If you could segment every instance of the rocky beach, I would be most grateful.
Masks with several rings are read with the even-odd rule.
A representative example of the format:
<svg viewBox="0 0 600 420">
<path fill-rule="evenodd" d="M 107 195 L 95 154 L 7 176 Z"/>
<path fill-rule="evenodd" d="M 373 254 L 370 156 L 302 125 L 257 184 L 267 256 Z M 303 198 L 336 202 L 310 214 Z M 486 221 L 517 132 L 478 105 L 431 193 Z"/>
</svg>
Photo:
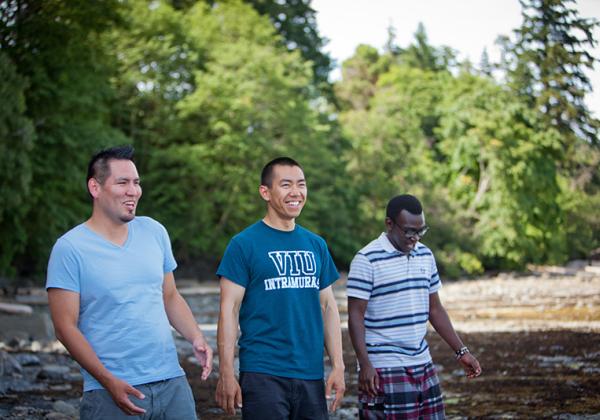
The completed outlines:
<svg viewBox="0 0 600 420">
<path fill-rule="evenodd" d="M 581 263 L 567 267 L 533 267 L 529 274 L 501 274 L 493 277 L 445 282 L 440 295 L 459 333 L 482 363 L 483 375 L 475 380 L 467 380 L 447 347 L 434 331 L 429 332 L 428 339 L 444 392 L 448 418 L 523 418 L 600 419 L 600 267 Z M 82 381 L 78 366 L 54 338 L 44 289 L 24 288 L 0 295 L 0 419 L 77 419 Z M 177 284 L 196 315 L 212 346 L 216 350 L 216 325 L 218 314 L 218 282 L 181 279 Z M 229 418 L 215 405 L 214 393 L 218 372 L 218 359 L 208 382 L 199 381 L 199 368 L 186 341 L 175 336 L 181 362 L 193 387 L 199 416 L 204 419 Z M 331 419 L 357 419 L 356 398 L 356 365 L 346 327 L 346 302 L 344 278 L 335 284 L 335 292 L 342 316 L 347 390 L 343 406 Z"/>
</svg>

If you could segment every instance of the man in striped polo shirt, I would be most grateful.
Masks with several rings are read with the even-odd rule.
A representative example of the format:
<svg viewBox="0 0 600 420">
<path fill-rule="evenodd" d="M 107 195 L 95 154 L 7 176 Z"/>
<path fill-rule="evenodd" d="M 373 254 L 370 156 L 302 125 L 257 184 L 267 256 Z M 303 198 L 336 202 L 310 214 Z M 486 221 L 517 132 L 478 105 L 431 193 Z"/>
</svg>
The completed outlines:
<svg viewBox="0 0 600 420">
<path fill-rule="evenodd" d="M 468 378 L 478 377 L 481 372 L 480 364 L 457 335 L 437 293 L 441 284 L 434 257 L 430 249 L 419 242 L 428 230 L 421 203 L 413 195 L 399 195 L 390 200 L 387 206 L 385 223 L 387 232 L 383 233 L 357 253 L 351 264 L 347 285 L 349 324 L 349 331 L 359 364 L 359 418 L 364 419 L 444 419 L 445 415 L 440 387 L 425 337 L 428 320 L 438 333 L 454 351 Z"/>
</svg>

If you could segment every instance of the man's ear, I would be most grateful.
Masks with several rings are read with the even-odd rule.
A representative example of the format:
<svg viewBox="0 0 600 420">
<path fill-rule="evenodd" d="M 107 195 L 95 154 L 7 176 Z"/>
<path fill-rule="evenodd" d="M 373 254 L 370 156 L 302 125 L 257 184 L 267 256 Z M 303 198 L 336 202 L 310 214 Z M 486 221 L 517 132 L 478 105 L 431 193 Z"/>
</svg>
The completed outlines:
<svg viewBox="0 0 600 420">
<path fill-rule="evenodd" d="M 393 225 L 393 222 L 391 218 L 387 217 L 386 216 L 384 223 L 385 221 L 385 225 L 388 232 L 392 229 Z"/>
<path fill-rule="evenodd" d="M 269 200 L 270 202 L 270 192 L 269 187 L 268 187 L 264 185 L 260 185 L 259 188 L 259 193 L 263 199 L 264 200 L 268 202 Z"/>
<path fill-rule="evenodd" d="M 89 193 L 94 199 L 98 197 L 101 185 L 100 184 L 96 179 L 92 177 L 88 181 L 88 185 L 87 183 Z"/>
</svg>

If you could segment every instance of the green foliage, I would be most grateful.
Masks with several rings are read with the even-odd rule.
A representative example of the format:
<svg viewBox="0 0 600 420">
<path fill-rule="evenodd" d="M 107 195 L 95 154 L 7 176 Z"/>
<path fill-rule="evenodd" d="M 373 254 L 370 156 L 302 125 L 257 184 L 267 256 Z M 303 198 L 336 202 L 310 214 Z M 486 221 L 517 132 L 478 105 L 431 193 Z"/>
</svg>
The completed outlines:
<svg viewBox="0 0 600 420">
<path fill-rule="evenodd" d="M 19 78 L 28 82 L 23 91 L 25 99 L 24 117 L 33 123 L 35 130 L 35 141 L 29 153 L 29 162 L 24 169 L 31 168 L 31 188 L 23 205 L 28 211 L 17 229 L 27 233 L 26 248 L 16 258 L 23 273 L 41 272 L 46 264 L 51 245 L 59 234 L 81 220 L 89 212 L 85 188 L 85 166 L 92 152 L 102 146 L 122 139 L 108 124 L 106 104 L 110 94 L 108 83 L 109 73 L 98 35 L 116 22 L 115 12 L 118 8 L 118 1 L 95 3 L 54 0 L 43 2 L 11 1 L 3 3 L 9 16 L 5 15 L 0 37 L 3 43 L 3 50 L 13 63 Z"/>
<path fill-rule="evenodd" d="M 338 151 L 343 146 L 334 126 L 322 112 L 319 102 L 313 100 L 309 88 L 312 78 L 311 66 L 296 52 L 289 52 L 266 17 L 261 16 L 247 4 L 232 1 L 208 7 L 201 2 L 188 9 L 176 10 L 163 2 L 150 7 L 144 2 L 132 3 L 126 28 L 111 35 L 110 42 L 116 46 L 115 57 L 125 77 L 117 82 L 120 102 L 137 113 L 126 119 L 114 118 L 133 139 L 138 149 L 144 150 L 142 174 L 146 191 L 142 210 L 156 217 L 168 226 L 179 259 L 185 263 L 200 258 L 219 258 L 230 237 L 263 215 L 264 206 L 257 193 L 260 171 L 267 161 L 279 155 L 291 155 L 302 163 L 307 173 L 311 198 L 300 222 L 334 239 L 335 253 L 348 259 L 355 248 L 348 245 L 350 216 L 340 223 L 335 218 L 327 198 L 345 186 L 335 175 L 343 170 Z"/>
<path fill-rule="evenodd" d="M 317 30 L 310 2 L 257 0 L 201 1 L 187 0 L 94 2 L 55 0 L 41 2 L 10 0 L 0 3 L 0 195 L 0 275 L 42 273 L 51 245 L 63 231 L 84 220 L 91 210 L 84 185 L 86 165 L 91 153 L 105 146 L 133 142 L 145 192 L 139 212 L 155 217 L 168 226 L 177 258 L 183 265 L 218 260 L 229 238 L 265 213 L 257 191 L 260 170 L 267 161 L 279 155 L 291 155 L 303 165 L 309 185 L 309 201 L 298 222 L 324 236 L 341 268 L 383 228 L 385 205 L 393 195 L 409 192 L 421 198 L 431 230 L 424 241 L 435 253 L 440 270 L 448 276 L 474 275 L 491 268 L 521 268 L 527 263 L 560 263 L 569 257 L 581 258 L 599 246 L 600 154 L 596 139 L 598 124 L 582 102 L 590 87 L 583 71 L 595 63 L 589 52 L 597 22 L 578 18 L 567 0 L 524 0 L 524 22 L 513 40 L 503 38 L 504 60 L 499 66 L 483 54 L 480 72 L 468 62 L 457 63 L 453 49 L 430 45 L 421 24 L 411 45 L 396 46 L 392 27 L 383 52 L 364 44 L 342 66 L 342 80 L 331 90 L 326 83 L 330 63 Z M 493 80 L 499 67 L 506 72 L 506 81 Z"/>
<path fill-rule="evenodd" d="M 300 0 L 288 0 L 284 1 L 268 0 L 246 0 L 261 14 L 269 17 L 286 47 L 290 51 L 299 51 L 304 60 L 311 62 L 314 83 L 327 91 L 329 86 L 328 78 L 332 65 L 331 58 L 321 50 L 326 42 L 319 34 L 316 20 L 315 11 L 310 5 L 310 1 Z"/>
<path fill-rule="evenodd" d="M 439 146 L 449 162 L 446 168 L 447 183 L 453 196 L 463 205 L 465 210 L 474 221 L 474 233 L 481 243 L 480 254 L 491 261 L 504 260 L 507 265 L 519 267 L 525 262 L 560 262 L 564 257 L 564 234 L 560 227 L 562 220 L 561 210 L 556 202 L 559 191 L 556 172 L 552 158 L 559 154 L 559 137 L 555 131 L 550 129 L 545 130 L 536 118 L 535 114 L 490 81 L 464 74 L 450 87 L 445 90 L 445 97 L 440 106 L 442 116 L 438 133 L 443 139 Z"/>
<path fill-rule="evenodd" d="M 24 221 L 28 208 L 27 198 L 31 191 L 31 184 L 32 172 L 30 154 L 35 138 L 32 121 L 25 116 L 25 97 L 24 92 L 27 87 L 25 79 L 18 74 L 14 65 L 6 54 L 0 49 L 0 95 L 3 99 L 0 104 L 0 168 L 0 223 L 0 275 L 15 275 L 13 260 L 14 256 L 23 250 L 27 241 L 27 234 L 23 226 Z"/>
<path fill-rule="evenodd" d="M 410 67 L 433 71 L 447 71 L 456 64 L 455 53 L 450 47 L 442 47 L 436 48 L 429 44 L 425 28 L 423 24 L 419 23 L 415 36 L 415 43 L 411 45 L 406 49 L 401 51 L 398 55 L 399 62 Z"/>
<path fill-rule="evenodd" d="M 594 19 L 584 19 L 578 16 L 576 10 L 570 6 L 574 0 L 521 0 L 523 21 L 521 27 L 515 31 L 515 41 L 505 38 L 501 41 L 504 47 L 505 59 L 504 66 L 508 72 L 509 85 L 528 103 L 539 111 L 546 124 L 558 130 L 561 135 L 561 141 L 566 153 L 572 154 L 580 138 L 593 143 L 597 143 L 599 121 L 592 117 L 584 101 L 585 94 L 591 91 L 589 79 L 585 73 L 586 69 L 593 70 L 595 59 L 591 53 L 592 48 L 597 44 L 592 32 L 600 23 Z"/>
</svg>

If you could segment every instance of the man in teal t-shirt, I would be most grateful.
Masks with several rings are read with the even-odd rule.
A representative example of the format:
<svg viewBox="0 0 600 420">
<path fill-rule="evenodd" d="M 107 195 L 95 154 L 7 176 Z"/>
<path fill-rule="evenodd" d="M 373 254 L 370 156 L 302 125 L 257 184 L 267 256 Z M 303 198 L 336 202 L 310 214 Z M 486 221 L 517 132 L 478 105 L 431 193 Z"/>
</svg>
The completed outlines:
<svg viewBox="0 0 600 420">
<path fill-rule="evenodd" d="M 328 415 L 325 398 L 335 389 L 336 395 L 331 407 L 332 411 L 339 406 L 345 390 L 339 315 L 331 286 L 339 276 L 324 240 L 320 237 L 295 223 L 306 201 L 307 189 L 303 171 L 295 160 L 283 157 L 275 159 L 267 164 L 261 174 L 260 196 L 267 202 L 267 213 L 263 219 L 250 226 L 233 238 L 227 248 L 217 272 L 221 280 L 221 301 L 218 333 L 220 373 L 216 396 L 221 408 L 233 415 L 236 407 L 242 407 L 243 419 L 290 419 L 299 418 L 326 419 Z M 239 341 L 240 381 L 236 381 L 233 362 L 238 326 L 242 329 Z M 324 386 L 323 355 L 324 346 L 330 356 L 332 371 Z"/>
</svg>

